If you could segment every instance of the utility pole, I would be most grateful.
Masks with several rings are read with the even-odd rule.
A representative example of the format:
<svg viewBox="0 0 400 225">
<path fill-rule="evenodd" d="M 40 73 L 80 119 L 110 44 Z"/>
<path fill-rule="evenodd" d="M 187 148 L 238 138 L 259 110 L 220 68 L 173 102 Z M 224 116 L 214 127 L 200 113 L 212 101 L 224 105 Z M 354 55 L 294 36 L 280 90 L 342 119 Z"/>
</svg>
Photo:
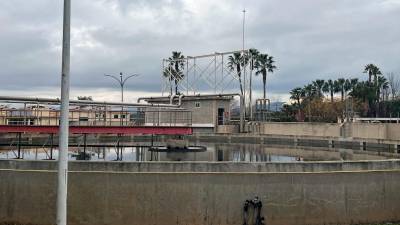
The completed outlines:
<svg viewBox="0 0 400 225">
<path fill-rule="evenodd" d="M 59 148 L 58 171 L 57 201 L 56 225 L 67 225 L 67 199 L 68 165 L 68 149 L 69 127 L 69 102 L 70 70 L 70 27 L 71 5 L 71 0 L 64 0 L 63 27 L 62 63 L 61 86 L 61 109 L 59 133 Z"/>
</svg>

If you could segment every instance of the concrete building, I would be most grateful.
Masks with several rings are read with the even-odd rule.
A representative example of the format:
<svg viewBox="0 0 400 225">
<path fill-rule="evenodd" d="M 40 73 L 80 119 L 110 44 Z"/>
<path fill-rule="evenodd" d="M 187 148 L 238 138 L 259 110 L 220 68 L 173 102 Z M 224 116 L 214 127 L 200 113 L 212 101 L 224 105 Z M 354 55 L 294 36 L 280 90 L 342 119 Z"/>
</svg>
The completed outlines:
<svg viewBox="0 0 400 225">
<path fill-rule="evenodd" d="M 233 95 L 229 96 L 225 95 L 191 95 L 189 96 L 183 96 L 181 99 L 181 107 L 191 112 L 191 120 L 192 126 L 196 132 L 212 132 L 216 131 L 219 125 L 224 125 L 230 123 L 231 118 L 230 111 L 232 102 L 233 104 L 234 97 Z M 164 97 L 155 97 L 141 98 L 149 103 L 158 104 L 158 103 L 163 104 L 171 103 L 171 98 L 168 96 Z M 167 122 L 172 119 L 167 117 L 166 113 L 163 118 L 154 118 L 157 116 L 146 111 L 146 121 L 151 121 L 155 119 L 159 119 L 161 123 Z M 176 96 L 172 101 L 173 104 L 178 104 L 180 99 Z M 178 120 L 180 119 L 184 120 L 184 118 L 177 118 Z"/>
</svg>

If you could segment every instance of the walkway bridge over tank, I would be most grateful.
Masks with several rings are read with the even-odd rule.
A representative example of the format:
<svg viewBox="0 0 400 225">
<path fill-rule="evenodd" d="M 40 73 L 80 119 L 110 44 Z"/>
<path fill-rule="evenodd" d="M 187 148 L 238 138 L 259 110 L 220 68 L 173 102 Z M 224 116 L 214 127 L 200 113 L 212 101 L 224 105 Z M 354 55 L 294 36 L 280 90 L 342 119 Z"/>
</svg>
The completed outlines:
<svg viewBox="0 0 400 225">
<path fill-rule="evenodd" d="M 69 132 L 73 134 L 108 134 L 131 135 L 147 134 L 158 135 L 188 135 L 192 134 L 192 116 L 190 111 L 181 108 L 179 104 L 164 104 L 130 103 L 104 102 L 81 100 L 70 100 L 69 122 L 70 124 Z M 18 97 L 0 96 L 0 133 L 39 133 L 54 134 L 58 133 L 60 120 L 59 99 Z"/>
</svg>

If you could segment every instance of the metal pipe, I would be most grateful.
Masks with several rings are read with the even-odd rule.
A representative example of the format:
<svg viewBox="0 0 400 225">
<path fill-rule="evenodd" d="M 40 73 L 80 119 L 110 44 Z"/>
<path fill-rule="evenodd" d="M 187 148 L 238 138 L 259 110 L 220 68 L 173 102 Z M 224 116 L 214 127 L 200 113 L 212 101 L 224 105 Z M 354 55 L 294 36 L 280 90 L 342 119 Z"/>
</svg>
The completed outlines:
<svg viewBox="0 0 400 225">
<path fill-rule="evenodd" d="M 76 100 L 69 100 L 70 105 L 89 105 L 102 106 L 106 105 L 113 106 L 121 106 L 142 107 L 151 107 L 172 108 L 177 108 L 180 106 L 178 105 L 163 104 L 141 103 L 128 103 L 114 102 L 98 101 Z M 58 104 L 61 102 L 59 98 L 54 99 L 52 98 L 46 98 L 24 97 L 4 96 L 0 96 L 0 102 L 19 103 L 29 103 L 27 102 L 38 103 L 36 102 L 51 104 L 51 103 Z M 147 99 L 145 98 L 138 98 L 141 100 Z"/>
<path fill-rule="evenodd" d="M 173 104 L 173 98 L 177 97 L 176 96 L 174 93 L 170 98 L 170 103 L 172 104 L 168 104 L 175 107 L 169 107 L 172 108 L 176 108 L 181 107 L 182 103 L 182 97 L 186 96 L 182 94 L 178 95 L 179 99 L 178 104 L 176 105 Z M 159 97 L 141 97 L 137 99 L 137 102 L 139 105 L 140 101 L 144 101 L 149 100 L 161 98 L 166 98 L 166 97 L 163 96 Z M 164 104 L 155 104 L 149 103 L 147 104 L 156 105 L 166 105 Z"/>
<path fill-rule="evenodd" d="M 170 97 L 170 104 L 172 105 L 173 104 L 173 100 L 176 95 L 177 94 L 172 94 Z"/>
<path fill-rule="evenodd" d="M 181 106 L 182 104 L 182 98 L 185 96 L 183 94 L 179 96 L 178 101 L 178 105 Z"/>
<path fill-rule="evenodd" d="M 247 52 L 250 50 L 242 50 L 244 49 L 240 50 L 225 52 L 219 53 L 217 52 L 210 54 L 201 55 L 197 56 L 188 56 L 182 59 L 162 59 L 166 62 L 184 61 L 188 60 L 189 59 L 204 58 L 212 56 L 225 55 L 233 54 L 236 53 Z"/>
<path fill-rule="evenodd" d="M 61 91 L 61 114 L 59 136 L 59 149 L 58 172 L 57 202 L 56 225 L 67 225 L 67 196 L 68 162 L 68 149 L 69 127 L 69 88 L 70 84 L 69 80 L 70 72 L 70 27 L 71 5 L 71 0 L 64 0 L 63 30 L 62 62 Z"/>
</svg>

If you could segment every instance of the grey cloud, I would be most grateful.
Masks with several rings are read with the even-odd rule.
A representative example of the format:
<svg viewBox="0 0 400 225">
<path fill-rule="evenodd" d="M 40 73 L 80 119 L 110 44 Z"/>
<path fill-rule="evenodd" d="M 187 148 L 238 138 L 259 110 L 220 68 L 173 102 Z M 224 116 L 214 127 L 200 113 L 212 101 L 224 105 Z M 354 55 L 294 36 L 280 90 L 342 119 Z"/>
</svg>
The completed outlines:
<svg viewBox="0 0 400 225">
<path fill-rule="evenodd" d="M 400 46 L 398 39 L 400 35 L 400 3 L 392 0 L 334 0 L 318 1 L 310 0 L 286 1 L 241 0 L 209 1 L 182 1 L 160 0 L 154 1 L 136 0 L 105 0 L 97 1 L 83 0 L 73 2 L 71 78 L 72 86 L 82 89 L 110 88 L 111 81 L 103 77 L 103 73 L 141 73 L 128 87 L 140 91 L 156 92 L 160 90 L 160 79 L 161 59 L 168 56 L 172 50 L 180 50 L 186 55 L 204 54 L 219 51 L 227 51 L 241 48 L 241 9 L 246 6 L 246 46 L 257 48 L 275 57 L 279 68 L 276 72 L 268 77 L 268 91 L 275 93 L 285 93 L 295 86 L 300 86 L 317 78 L 325 79 L 346 76 L 363 77 L 362 70 L 366 63 L 376 63 L 386 72 L 400 72 L 399 58 Z M 43 0 L 28 1 L 20 0 L 5 0 L 0 2 L 0 79 L 3 93 L 11 90 L 53 87 L 59 84 L 62 7 L 61 1 Z M 261 89 L 261 79 L 255 77 L 255 87 Z"/>
</svg>

